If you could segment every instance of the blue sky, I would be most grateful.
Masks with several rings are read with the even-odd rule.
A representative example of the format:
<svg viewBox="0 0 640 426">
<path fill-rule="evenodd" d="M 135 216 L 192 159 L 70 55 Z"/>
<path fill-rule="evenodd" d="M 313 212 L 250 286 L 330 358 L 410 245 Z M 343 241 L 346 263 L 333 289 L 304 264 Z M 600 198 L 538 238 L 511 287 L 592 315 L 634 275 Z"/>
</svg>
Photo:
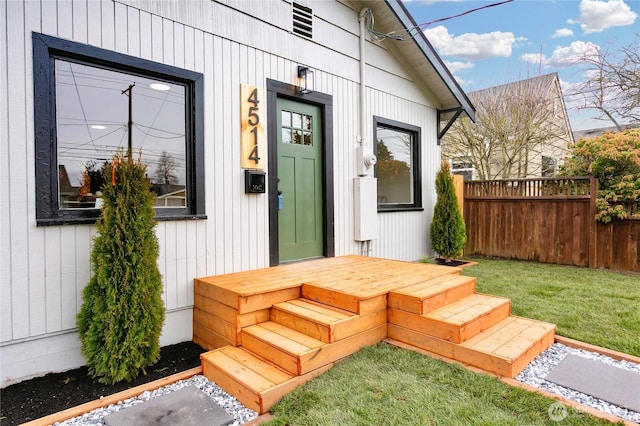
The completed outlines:
<svg viewBox="0 0 640 426">
<path fill-rule="evenodd" d="M 424 29 L 428 39 L 436 49 L 465 91 L 471 91 L 558 71 L 565 95 L 578 83 L 584 79 L 584 71 L 575 59 L 593 49 L 603 49 L 614 51 L 633 42 L 635 34 L 640 34 L 640 0 L 515 0 L 508 3 L 430 25 Z M 464 0 L 404 0 L 405 5 L 419 24 L 454 15 L 476 8 L 498 2 L 499 0 L 476 1 Z M 594 112 L 578 111 L 571 99 L 565 98 L 573 130 L 612 126 L 611 122 L 593 120 Z"/>
</svg>

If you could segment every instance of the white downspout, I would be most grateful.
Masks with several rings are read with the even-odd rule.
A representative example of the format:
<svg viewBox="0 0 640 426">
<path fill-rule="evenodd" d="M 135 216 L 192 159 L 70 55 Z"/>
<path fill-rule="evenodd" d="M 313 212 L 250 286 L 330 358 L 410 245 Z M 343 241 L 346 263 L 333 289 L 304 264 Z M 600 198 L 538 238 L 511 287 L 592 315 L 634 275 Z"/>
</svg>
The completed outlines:
<svg viewBox="0 0 640 426">
<path fill-rule="evenodd" d="M 360 84 L 359 97 L 360 114 L 359 121 L 359 129 L 358 142 L 360 146 L 366 146 L 366 127 L 365 129 L 366 117 L 365 101 L 366 95 L 366 61 L 365 57 L 366 35 L 366 14 L 371 12 L 368 8 L 363 8 L 359 14 L 359 28 L 360 32 L 359 49 L 360 62 L 359 63 Z"/>
</svg>

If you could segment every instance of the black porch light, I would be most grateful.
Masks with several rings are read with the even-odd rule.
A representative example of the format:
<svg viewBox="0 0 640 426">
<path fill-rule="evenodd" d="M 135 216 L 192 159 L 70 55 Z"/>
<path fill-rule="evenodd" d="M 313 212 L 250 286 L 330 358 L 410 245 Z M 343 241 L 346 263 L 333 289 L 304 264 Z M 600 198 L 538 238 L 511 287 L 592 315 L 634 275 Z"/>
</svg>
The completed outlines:
<svg viewBox="0 0 640 426">
<path fill-rule="evenodd" d="M 311 93 L 314 89 L 314 72 L 310 68 L 305 66 L 299 65 L 298 68 L 298 93 Z"/>
</svg>

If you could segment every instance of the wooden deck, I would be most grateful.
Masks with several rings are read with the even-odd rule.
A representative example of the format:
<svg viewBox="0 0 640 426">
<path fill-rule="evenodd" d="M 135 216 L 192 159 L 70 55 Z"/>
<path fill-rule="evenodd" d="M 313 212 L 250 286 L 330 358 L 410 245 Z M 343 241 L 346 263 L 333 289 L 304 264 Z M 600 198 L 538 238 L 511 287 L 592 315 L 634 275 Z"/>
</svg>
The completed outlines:
<svg viewBox="0 0 640 426">
<path fill-rule="evenodd" d="M 290 264 L 252 271 L 195 279 L 194 333 L 193 340 L 210 351 L 202 355 L 203 373 L 250 408 L 263 414 L 284 395 L 330 368 L 338 361 L 365 346 L 374 344 L 388 337 L 506 377 L 514 377 L 534 358 L 553 343 L 556 325 L 510 316 L 510 300 L 475 293 L 475 278 L 459 275 L 462 269 L 358 256 L 345 256 Z"/>
</svg>

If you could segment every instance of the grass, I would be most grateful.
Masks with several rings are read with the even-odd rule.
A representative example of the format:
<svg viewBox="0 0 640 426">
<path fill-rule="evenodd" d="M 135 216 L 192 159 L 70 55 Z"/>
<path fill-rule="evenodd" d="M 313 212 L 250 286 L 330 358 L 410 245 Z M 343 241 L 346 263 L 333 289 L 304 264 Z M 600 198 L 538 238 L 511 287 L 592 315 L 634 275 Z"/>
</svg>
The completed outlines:
<svg viewBox="0 0 640 426">
<path fill-rule="evenodd" d="M 463 274 L 477 277 L 477 292 L 512 298 L 512 314 L 557 324 L 557 334 L 563 336 L 637 356 L 640 356 L 640 339 L 638 335 L 640 328 L 640 276 L 609 271 L 567 266 L 543 264 L 528 262 L 479 258 L 477 266 L 465 268 Z"/>
<path fill-rule="evenodd" d="M 450 364 L 384 343 L 366 348 L 337 364 L 334 368 L 283 398 L 271 411 L 274 417 L 267 425 L 468 425 L 557 425 L 549 416 L 549 406 L 556 401 L 531 392 L 509 386 L 490 375 L 474 373 L 456 364 Z M 604 425 L 609 423 L 567 407 L 568 415 L 561 425 Z"/>
<path fill-rule="evenodd" d="M 482 425 L 558 425 L 549 416 L 548 411 L 553 400 L 534 393 L 506 385 L 494 377 L 469 371 L 456 364 L 450 364 L 410 351 L 382 343 L 364 349 L 339 363 L 334 368 L 283 398 L 271 411 L 274 416 L 268 425 Z M 600 346 L 640 356 L 640 308 L 640 278 L 636 275 L 573 267 L 481 258 L 477 266 L 466 268 L 463 274 L 478 277 L 477 290 L 481 292 L 512 298 L 512 311 L 516 315 L 552 322 L 558 325 L 558 334 Z M 568 415 L 561 425 L 596 425 L 609 423 L 567 407 Z"/>
</svg>

